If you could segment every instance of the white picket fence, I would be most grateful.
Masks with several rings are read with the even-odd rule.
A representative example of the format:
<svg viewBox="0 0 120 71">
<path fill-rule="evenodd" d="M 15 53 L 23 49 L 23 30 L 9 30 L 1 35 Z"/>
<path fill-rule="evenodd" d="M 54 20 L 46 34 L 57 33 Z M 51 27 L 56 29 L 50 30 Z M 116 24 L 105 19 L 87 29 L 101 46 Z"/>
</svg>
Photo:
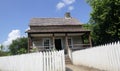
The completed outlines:
<svg viewBox="0 0 120 71">
<path fill-rule="evenodd" d="M 82 50 L 76 51 L 72 53 L 73 64 L 78 65 L 82 65 L 96 68 L 107 71 L 120 71 L 120 42 L 116 43 L 113 43 L 105 45 L 99 46 L 93 48 Z"/>
<path fill-rule="evenodd" d="M 33 53 L 20 55 L 10 56 L 4 57 L 0 57 L 0 71 L 65 71 L 65 63 L 64 54 L 64 50 L 60 50 L 62 51 L 53 51 L 43 52 Z"/>
</svg>

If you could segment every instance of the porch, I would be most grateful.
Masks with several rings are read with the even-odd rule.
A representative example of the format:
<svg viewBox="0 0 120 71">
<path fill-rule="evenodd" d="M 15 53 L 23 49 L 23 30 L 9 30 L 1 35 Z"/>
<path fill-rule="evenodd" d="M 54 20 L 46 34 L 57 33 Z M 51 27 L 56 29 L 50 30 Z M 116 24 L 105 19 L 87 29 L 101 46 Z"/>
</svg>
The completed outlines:
<svg viewBox="0 0 120 71">
<path fill-rule="evenodd" d="M 91 41 L 90 32 L 86 31 L 88 32 L 83 32 L 79 33 L 75 32 L 77 33 L 40 33 L 42 34 L 38 33 L 29 33 L 28 36 L 28 50 L 30 53 L 33 48 L 34 48 L 38 51 L 47 51 L 56 50 L 60 50 L 64 49 L 66 54 L 67 52 L 68 54 L 68 49 L 69 47 L 72 51 L 84 49 L 88 47 L 91 47 L 92 45 Z"/>
</svg>

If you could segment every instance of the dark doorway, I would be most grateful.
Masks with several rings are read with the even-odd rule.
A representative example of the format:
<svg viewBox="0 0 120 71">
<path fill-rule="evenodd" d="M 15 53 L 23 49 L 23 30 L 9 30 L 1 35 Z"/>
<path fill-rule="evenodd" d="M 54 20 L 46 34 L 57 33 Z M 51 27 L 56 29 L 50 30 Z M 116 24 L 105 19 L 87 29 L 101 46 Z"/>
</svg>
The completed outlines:
<svg viewBox="0 0 120 71">
<path fill-rule="evenodd" d="M 57 50 L 61 50 L 62 49 L 61 40 L 62 39 L 55 39 L 55 47 Z"/>
</svg>

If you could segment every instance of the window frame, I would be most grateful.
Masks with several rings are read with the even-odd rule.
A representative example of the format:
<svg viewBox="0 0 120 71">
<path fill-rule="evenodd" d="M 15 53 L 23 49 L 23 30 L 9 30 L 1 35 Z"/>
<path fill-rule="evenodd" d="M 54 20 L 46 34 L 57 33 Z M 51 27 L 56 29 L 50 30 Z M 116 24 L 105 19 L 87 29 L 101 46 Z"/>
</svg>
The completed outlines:
<svg viewBox="0 0 120 71">
<path fill-rule="evenodd" d="M 43 38 L 43 46 L 46 51 L 48 49 L 49 51 L 51 42 L 50 38 Z M 48 46 L 45 46 L 45 41 L 48 40 L 49 40 L 49 42 Z M 48 47 L 48 48 L 47 49 L 47 47 Z"/>
<path fill-rule="evenodd" d="M 68 39 L 68 46 L 72 48 L 73 48 L 73 41 L 72 37 L 68 37 L 67 41 Z M 69 38 L 71 43 L 69 46 Z"/>
</svg>

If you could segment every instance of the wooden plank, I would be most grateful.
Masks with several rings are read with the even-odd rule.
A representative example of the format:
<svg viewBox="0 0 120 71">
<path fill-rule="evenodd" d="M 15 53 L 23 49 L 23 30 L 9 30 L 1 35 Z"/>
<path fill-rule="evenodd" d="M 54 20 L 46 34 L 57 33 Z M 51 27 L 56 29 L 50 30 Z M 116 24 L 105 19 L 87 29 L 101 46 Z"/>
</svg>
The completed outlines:
<svg viewBox="0 0 120 71">
<path fill-rule="evenodd" d="M 65 48 L 65 52 L 68 53 L 68 46 L 69 48 L 68 43 L 68 37 L 66 32 L 65 37 L 65 43 L 66 47 Z"/>
<path fill-rule="evenodd" d="M 28 54 L 30 51 L 30 46 L 32 46 L 32 40 L 29 34 L 28 36 Z"/>
<path fill-rule="evenodd" d="M 53 34 L 53 38 L 52 36 L 53 44 L 53 49 L 55 49 L 55 41 L 54 32 Z"/>
</svg>

